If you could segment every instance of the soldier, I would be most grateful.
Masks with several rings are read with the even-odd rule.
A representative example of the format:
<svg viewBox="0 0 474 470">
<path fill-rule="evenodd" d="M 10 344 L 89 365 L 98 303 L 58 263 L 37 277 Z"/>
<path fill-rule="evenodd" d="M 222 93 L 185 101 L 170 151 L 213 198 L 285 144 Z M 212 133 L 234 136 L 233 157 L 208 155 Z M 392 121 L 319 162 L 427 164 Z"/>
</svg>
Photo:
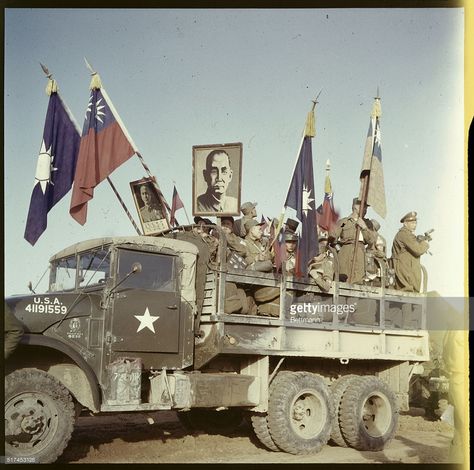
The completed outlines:
<svg viewBox="0 0 474 470">
<path fill-rule="evenodd" d="M 246 269 L 246 264 L 244 260 L 247 251 L 247 246 L 245 240 L 238 236 L 233 233 L 234 223 L 233 217 L 221 217 L 221 227 L 226 237 L 228 252 L 227 261 L 231 267 L 241 269 Z"/>
<path fill-rule="evenodd" d="M 298 236 L 294 233 L 285 233 L 285 237 L 286 255 L 287 253 L 285 267 L 286 265 L 286 274 L 294 274 L 295 270 L 296 262 L 296 248 L 298 240 Z"/>
<path fill-rule="evenodd" d="M 319 254 L 310 261 L 309 266 L 309 276 L 314 279 L 316 283 L 323 291 L 327 292 L 330 290 L 334 276 L 333 260 L 329 250 L 328 249 L 328 236 L 324 234 L 319 237 Z"/>
<path fill-rule="evenodd" d="M 365 216 L 366 208 L 364 208 L 364 213 L 360 217 L 360 205 L 361 201 L 357 198 L 353 198 L 352 214 L 348 217 L 341 219 L 337 222 L 336 226 L 330 233 L 330 241 L 339 243 L 341 247 L 338 254 L 339 266 L 339 280 L 344 282 L 349 281 L 355 284 L 361 284 L 365 275 L 365 245 L 373 243 L 375 239 L 373 232 L 368 226 L 369 220 L 362 218 Z M 356 245 L 356 252 L 354 250 L 356 231 L 358 225 L 360 228 L 359 239 Z M 349 279 L 351 273 L 353 258 L 356 253 L 356 262 L 354 267 L 353 280 Z"/>
<path fill-rule="evenodd" d="M 263 235 L 261 227 L 262 227 L 263 223 L 259 223 L 253 219 L 245 221 L 245 226 L 247 233 L 245 239 L 247 250 L 245 258 L 247 265 L 247 269 L 264 272 L 269 272 L 273 270 L 272 256 L 269 251 L 264 248 L 261 242 L 262 235 Z"/>
<path fill-rule="evenodd" d="M 5 360 L 13 353 L 20 341 L 24 333 L 23 327 L 19 320 L 13 315 L 8 304 L 4 301 L 4 354 Z"/>
<path fill-rule="evenodd" d="M 410 212 L 402 217 L 400 221 L 403 225 L 398 232 L 394 239 L 392 249 L 392 257 L 395 273 L 395 288 L 403 291 L 414 292 L 420 292 L 421 282 L 421 268 L 420 259 L 421 255 L 427 252 L 429 248 L 428 242 L 424 240 L 418 240 L 414 234 L 417 224 L 417 212 Z"/>
<path fill-rule="evenodd" d="M 246 202 L 241 205 L 240 209 L 243 215 L 243 217 L 239 219 L 234 222 L 234 233 L 239 236 L 243 238 L 246 236 L 245 221 L 255 219 L 257 216 L 256 207 L 257 203 Z"/>
</svg>

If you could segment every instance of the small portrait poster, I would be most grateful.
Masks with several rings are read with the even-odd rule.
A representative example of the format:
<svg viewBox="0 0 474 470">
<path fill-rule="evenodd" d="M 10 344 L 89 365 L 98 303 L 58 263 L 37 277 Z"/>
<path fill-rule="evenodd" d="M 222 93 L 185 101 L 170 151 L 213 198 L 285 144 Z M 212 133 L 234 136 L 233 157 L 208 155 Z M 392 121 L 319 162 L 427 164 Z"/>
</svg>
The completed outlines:
<svg viewBox="0 0 474 470">
<path fill-rule="evenodd" d="M 155 185 L 153 178 L 145 178 L 138 181 L 130 182 L 132 193 L 139 217 L 144 235 L 153 235 L 158 234 L 170 228 L 166 216 L 166 211 L 161 200 L 158 189 Z"/>
<path fill-rule="evenodd" d="M 193 146 L 193 215 L 206 216 L 220 216 L 227 215 L 232 216 L 240 214 L 241 183 L 242 165 L 242 143 L 230 143 L 228 144 L 221 144 Z"/>
</svg>

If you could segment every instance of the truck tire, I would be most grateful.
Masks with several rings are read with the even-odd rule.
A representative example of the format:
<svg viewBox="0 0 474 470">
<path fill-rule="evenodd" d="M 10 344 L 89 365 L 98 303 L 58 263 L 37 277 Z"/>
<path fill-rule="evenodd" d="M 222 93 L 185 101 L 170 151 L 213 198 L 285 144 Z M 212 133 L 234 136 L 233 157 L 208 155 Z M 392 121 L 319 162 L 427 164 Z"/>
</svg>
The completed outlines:
<svg viewBox="0 0 474 470">
<path fill-rule="evenodd" d="M 243 417 L 242 410 L 234 408 L 228 408 L 230 409 L 220 411 L 204 409 L 192 409 L 188 411 L 176 413 L 180 422 L 186 430 L 190 432 L 199 431 L 204 431 L 209 434 L 227 434 L 236 430 L 238 426 L 242 423 Z"/>
<path fill-rule="evenodd" d="M 305 454 L 319 452 L 329 439 L 331 431 L 331 427 L 334 416 L 334 406 L 328 388 L 325 384 L 323 378 L 315 374 L 304 372 L 291 372 L 293 373 L 278 374 L 271 384 L 268 409 L 268 425 L 271 437 L 278 448 L 286 452 L 294 454 Z"/>
<path fill-rule="evenodd" d="M 347 389 L 350 385 L 353 380 L 359 376 L 353 375 L 347 375 L 339 378 L 331 385 L 330 389 L 334 404 L 335 416 L 332 424 L 331 439 L 335 444 L 341 447 L 348 447 L 348 445 L 344 439 L 341 429 L 340 418 L 340 408 L 342 399 Z"/>
<path fill-rule="evenodd" d="M 396 432 L 398 420 L 398 413 L 395 395 L 385 382 L 374 376 L 363 376 L 351 381 L 341 400 L 339 417 L 342 434 L 348 445 L 358 450 L 366 450 L 375 451 L 382 450 L 387 443 L 392 439 Z"/>
<path fill-rule="evenodd" d="M 52 463 L 62 454 L 70 439 L 73 429 L 75 417 L 74 404 L 70 392 L 55 378 L 43 371 L 31 368 L 15 370 L 5 378 L 5 455 L 11 457 L 34 458 L 37 463 Z"/>
<path fill-rule="evenodd" d="M 273 440 L 269 431 L 267 419 L 267 415 L 264 413 L 253 413 L 251 416 L 251 422 L 254 432 L 256 436 L 263 445 L 268 449 L 277 452 L 281 451 L 276 445 Z"/>
</svg>

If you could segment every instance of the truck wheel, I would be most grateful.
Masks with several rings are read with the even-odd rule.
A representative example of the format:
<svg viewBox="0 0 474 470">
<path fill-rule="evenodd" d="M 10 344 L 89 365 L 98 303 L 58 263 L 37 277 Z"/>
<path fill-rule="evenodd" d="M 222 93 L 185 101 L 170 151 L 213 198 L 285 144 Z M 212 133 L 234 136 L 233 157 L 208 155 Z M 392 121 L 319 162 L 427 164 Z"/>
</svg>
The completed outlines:
<svg viewBox="0 0 474 470">
<path fill-rule="evenodd" d="M 74 405 L 70 392 L 56 379 L 45 372 L 37 369 L 28 368 L 14 371 L 5 378 L 5 455 L 13 457 L 31 457 L 40 463 L 52 463 L 62 454 L 70 439 L 73 430 L 75 414 Z"/>
<path fill-rule="evenodd" d="M 281 450 L 277 447 L 272 438 L 269 431 L 267 419 L 267 415 L 263 413 L 253 413 L 251 416 L 251 422 L 254 432 L 256 436 L 263 445 L 270 450 L 277 452 Z"/>
<path fill-rule="evenodd" d="M 179 419 L 184 428 L 188 431 L 204 431 L 210 434 L 225 434 L 233 432 L 242 422 L 243 418 L 242 411 L 239 409 L 230 408 L 230 409 L 220 411 L 204 409 L 192 409 L 189 411 L 177 413 Z"/>
<path fill-rule="evenodd" d="M 340 423 L 342 434 L 348 445 L 358 450 L 368 450 L 373 451 L 382 450 L 386 444 L 392 439 L 396 431 L 398 420 L 398 413 L 395 395 L 389 387 L 377 377 L 367 376 L 353 379 L 342 398 L 340 406 Z"/>
<path fill-rule="evenodd" d="M 334 407 L 329 391 L 322 378 L 314 374 L 305 372 L 295 372 L 291 373 L 278 374 L 271 384 L 268 411 L 268 425 L 271 436 L 277 447 L 284 451 L 294 454 L 318 453 L 330 438 L 331 426 L 334 415 Z"/>
<path fill-rule="evenodd" d="M 335 413 L 335 417 L 332 424 L 331 439 L 334 443 L 341 447 L 349 447 L 344 438 L 341 431 L 340 420 L 340 407 L 342 399 L 347 389 L 350 385 L 353 380 L 359 376 L 353 375 L 347 375 L 339 378 L 331 385 L 330 389 L 333 400 Z"/>
</svg>

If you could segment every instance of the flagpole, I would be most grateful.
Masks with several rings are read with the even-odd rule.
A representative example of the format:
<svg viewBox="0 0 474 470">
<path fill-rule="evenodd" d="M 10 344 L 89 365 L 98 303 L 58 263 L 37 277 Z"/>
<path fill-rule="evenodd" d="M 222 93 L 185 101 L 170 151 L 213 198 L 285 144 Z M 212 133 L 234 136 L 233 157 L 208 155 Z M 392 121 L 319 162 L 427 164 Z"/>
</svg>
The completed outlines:
<svg viewBox="0 0 474 470">
<path fill-rule="evenodd" d="M 120 203 L 127 215 L 132 224 L 136 231 L 139 236 L 143 235 L 140 231 L 138 227 L 131 214 L 127 208 L 124 202 L 120 196 L 114 185 L 111 180 L 110 177 L 107 177 L 107 180 L 118 199 Z"/>
<path fill-rule="evenodd" d="M 377 88 L 377 94 L 373 107 L 371 119 L 375 118 L 375 124 L 373 128 L 371 151 L 371 157 L 369 171 L 367 171 L 363 178 L 362 184 L 359 217 L 363 219 L 364 209 L 365 209 L 368 196 L 369 182 L 373 159 L 373 154 L 377 129 L 378 118 L 380 114 L 380 102 L 379 91 Z M 351 268 L 350 275 L 348 280 L 351 284 L 353 279 L 357 256 L 357 247 L 361 230 L 360 226 L 356 225 L 356 233 L 354 241 L 354 247 Z"/>
<path fill-rule="evenodd" d="M 120 117 L 112 101 L 108 95 L 105 89 L 100 82 L 100 79 L 96 71 L 94 70 L 85 57 L 84 58 L 87 67 L 90 71 L 92 76 L 97 77 L 97 85 L 100 89 L 116 120 L 140 161 L 148 176 L 150 178 L 158 193 L 158 197 L 164 209 L 163 212 L 169 228 L 171 228 L 170 222 L 166 208 L 169 207 L 159 186 L 154 176 L 151 172 L 149 168 L 135 143 Z"/>
<path fill-rule="evenodd" d="M 190 220 L 188 216 L 188 214 L 185 207 L 184 202 L 183 204 L 183 208 L 185 212 L 186 217 L 188 222 L 188 225 L 191 225 Z M 173 179 L 173 183 L 176 188 L 176 183 Z"/>
<path fill-rule="evenodd" d="M 287 192 L 286 191 L 287 196 L 291 186 L 292 180 L 300 154 L 306 135 L 307 122 L 306 120 L 303 133 L 296 159 L 295 160 L 292 172 L 291 173 L 292 177 L 290 180 Z M 284 204 L 281 212 L 278 225 L 275 231 L 275 235 L 273 240 L 270 245 L 270 249 L 278 237 L 281 230 L 286 209 Z M 311 100 L 313 104 L 310 112 L 313 113 L 318 102 L 317 100 L 321 93 L 322 89 L 318 94 L 315 100 Z"/>
</svg>

